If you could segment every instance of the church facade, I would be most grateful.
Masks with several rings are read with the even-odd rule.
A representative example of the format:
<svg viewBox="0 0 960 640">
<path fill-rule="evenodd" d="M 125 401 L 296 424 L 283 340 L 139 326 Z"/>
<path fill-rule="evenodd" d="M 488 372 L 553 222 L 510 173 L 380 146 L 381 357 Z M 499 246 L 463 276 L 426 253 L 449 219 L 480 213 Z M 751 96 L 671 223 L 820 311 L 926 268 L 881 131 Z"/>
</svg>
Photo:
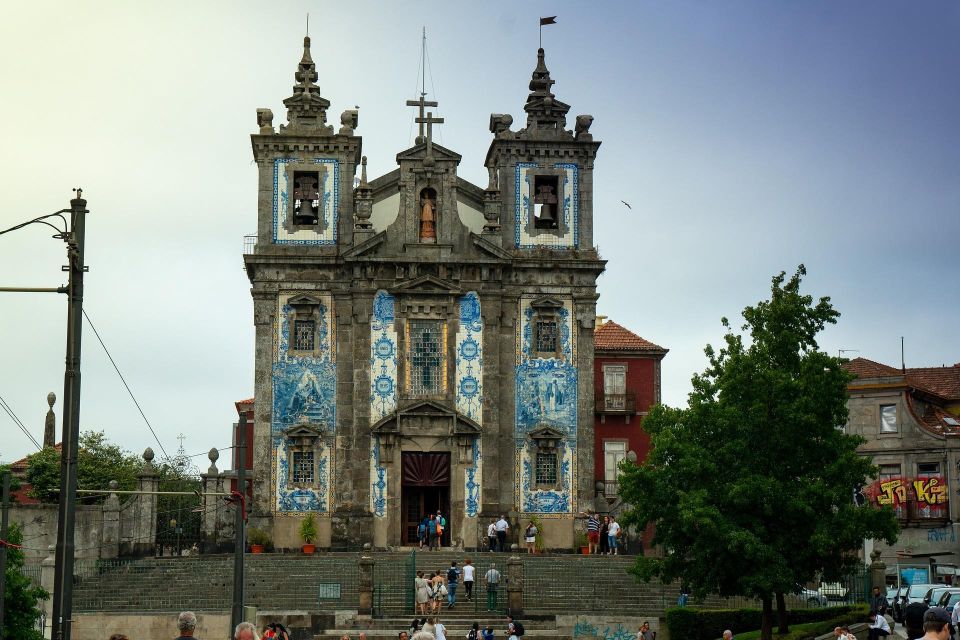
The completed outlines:
<svg viewBox="0 0 960 640">
<path fill-rule="evenodd" d="M 525 127 L 513 131 L 511 115 L 491 114 L 487 187 L 476 186 L 456 175 L 461 156 L 433 141 L 433 104 L 422 97 L 407 104 L 418 108 L 420 132 L 413 147 L 397 153 L 397 169 L 368 181 L 356 110 L 344 111 L 339 128 L 327 124 L 328 100 L 321 95 L 307 37 L 292 96 L 286 99 L 287 123 L 274 128 L 271 110 L 257 110 L 259 131 L 250 137 L 259 175 L 257 244 L 244 258 L 252 289 L 256 334 L 253 523 L 271 531 L 276 548 L 297 548 L 299 522 L 310 512 L 318 517 L 321 547 L 350 548 L 365 543 L 381 548 L 415 543 L 417 521 L 439 510 L 448 521 L 444 542 L 473 549 L 483 542 L 490 519 L 505 514 L 517 530 L 533 516 L 541 518 L 547 547 L 571 548 L 577 514 L 593 504 L 594 342 L 596 283 L 605 266 L 593 245 L 592 176 L 598 143 L 589 132 L 592 116 L 576 116 L 574 131 L 566 129 L 569 106 L 556 98 L 541 48 L 529 87 Z"/>
</svg>

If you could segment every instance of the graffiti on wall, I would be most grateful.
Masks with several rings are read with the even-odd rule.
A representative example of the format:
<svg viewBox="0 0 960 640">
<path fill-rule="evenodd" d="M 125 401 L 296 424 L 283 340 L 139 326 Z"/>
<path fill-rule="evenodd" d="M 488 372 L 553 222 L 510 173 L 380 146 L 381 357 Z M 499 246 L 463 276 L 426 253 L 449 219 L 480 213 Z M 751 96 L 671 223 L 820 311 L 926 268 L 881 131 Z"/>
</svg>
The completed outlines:
<svg viewBox="0 0 960 640">
<path fill-rule="evenodd" d="M 945 518 L 948 514 L 948 491 L 945 477 L 938 475 L 925 475 L 912 478 L 902 477 L 884 478 L 876 481 L 863 492 L 875 505 L 892 507 L 899 517 L 907 517 L 909 504 L 914 503 L 916 509 L 915 516 L 922 518 Z"/>
</svg>

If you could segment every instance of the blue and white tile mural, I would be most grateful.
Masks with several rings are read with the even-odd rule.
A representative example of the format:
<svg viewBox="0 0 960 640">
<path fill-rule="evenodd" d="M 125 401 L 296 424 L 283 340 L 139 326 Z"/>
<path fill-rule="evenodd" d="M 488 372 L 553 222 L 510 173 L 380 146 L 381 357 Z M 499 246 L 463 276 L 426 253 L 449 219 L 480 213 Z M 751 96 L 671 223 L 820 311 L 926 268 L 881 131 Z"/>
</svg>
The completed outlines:
<svg viewBox="0 0 960 640">
<path fill-rule="evenodd" d="M 370 402 L 370 426 L 397 410 L 398 339 L 395 324 L 395 297 L 382 290 L 375 293 L 371 323 L 371 348 L 370 363 L 371 379 Z M 379 444 L 379 437 L 374 434 L 371 438 L 370 475 L 371 488 L 370 495 L 370 508 L 376 517 L 386 517 L 386 495 L 387 485 L 386 468 L 380 465 Z"/>
<path fill-rule="evenodd" d="M 483 326 L 479 296 L 474 292 L 470 292 L 459 299 L 459 326 L 456 337 L 456 355 L 455 359 L 456 369 L 455 389 L 456 395 L 456 410 L 482 426 L 483 372 Z"/>
<path fill-rule="evenodd" d="M 336 402 L 335 388 L 336 380 L 335 342 L 333 332 L 331 298 L 330 294 L 311 292 L 311 297 L 321 300 L 318 311 L 319 320 L 316 332 L 316 348 L 312 354 L 291 353 L 289 348 L 291 307 L 287 301 L 303 292 L 289 292 L 280 294 L 273 368 L 273 403 L 271 433 L 273 449 L 273 475 L 276 480 L 276 508 L 278 512 L 329 511 L 328 491 L 330 484 L 330 448 L 324 443 L 331 441 L 335 434 Z M 289 459 L 287 430 L 298 425 L 304 425 L 323 433 L 314 448 L 314 482 L 309 486 L 293 486 L 289 479 Z"/>
<path fill-rule="evenodd" d="M 558 357 L 545 358 L 533 357 L 532 330 L 535 314 L 531 305 L 536 296 L 525 296 L 521 298 L 517 338 L 517 358 L 515 400 L 516 484 L 516 502 L 521 512 L 562 514 L 574 512 L 576 507 L 573 489 L 576 460 L 578 409 L 578 372 L 576 366 L 576 327 L 573 321 L 572 300 L 562 300 L 563 306 L 558 311 L 560 346 Z M 557 444 L 558 462 L 558 483 L 555 489 L 537 489 L 533 476 L 537 445 L 528 434 L 542 427 L 549 427 L 563 434 L 562 440 Z"/>
<path fill-rule="evenodd" d="M 337 241 L 338 201 L 339 197 L 339 161 L 331 158 L 317 158 L 306 160 L 299 160 L 295 158 L 280 158 L 274 160 L 273 191 L 273 240 L 275 244 L 318 245 L 334 245 Z M 288 169 L 288 165 L 316 167 L 320 180 L 318 187 L 320 205 L 319 210 L 320 219 L 317 229 L 298 229 L 292 232 L 287 223 L 291 210 L 290 201 L 292 188 L 291 181 L 291 173 Z"/>
<path fill-rule="evenodd" d="M 562 248 L 577 248 L 579 244 L 579 166 L 574 163 L 557 163 L 545 166 L 561 172 L 559 183 L 558 200 L 560 212 L 562 235 L 554 233 L 532 233 L 528 224 L 534 217 L 534 203 L 533 178 L 543 166 L 537 163 L 521 163 L 516 164 L 515 175 L 515 191 L 517 195 L 515 209 L 515 245 L 519 248 L 553 247 Z"/>
</svg>

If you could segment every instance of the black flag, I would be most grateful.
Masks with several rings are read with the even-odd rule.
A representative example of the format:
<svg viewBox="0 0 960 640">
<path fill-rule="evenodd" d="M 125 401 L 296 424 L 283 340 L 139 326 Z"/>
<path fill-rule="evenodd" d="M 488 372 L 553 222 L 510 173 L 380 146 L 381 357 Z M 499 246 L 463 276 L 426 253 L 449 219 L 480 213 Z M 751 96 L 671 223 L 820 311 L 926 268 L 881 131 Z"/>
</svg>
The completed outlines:
<svg viewBox="0 0 960 640">
<path fill-rule="evenodd" d="M 548 17 L 540 17 L 540 26 L 551 24 L 556 24 L 556 16 L 552 16 Z"/>
</svg>

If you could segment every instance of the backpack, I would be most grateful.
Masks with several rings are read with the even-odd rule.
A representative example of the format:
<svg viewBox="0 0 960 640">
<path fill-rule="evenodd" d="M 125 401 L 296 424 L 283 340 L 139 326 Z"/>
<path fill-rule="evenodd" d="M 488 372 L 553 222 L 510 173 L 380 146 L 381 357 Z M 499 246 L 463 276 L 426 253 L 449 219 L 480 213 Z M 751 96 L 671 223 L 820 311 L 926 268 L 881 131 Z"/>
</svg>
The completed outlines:
<svg viewBox="0 0 960 640">
<path fill-rule="evenodd" d="M 478 635 L 477 630 L 471 629 L 467 634 L 466 636 L 467 640 L 478 640 Z"/>
<path fill-rule="evenodd" d="M 458 572 L 456 569 L 450 568 L 447 574 L 447 582 L 456 582 L 458 579 Z"/>
<path fill-rule="evenodd" d="M 519 637 L 524 635 L 525 631 L 523 625 L 518 621 L 514 621 L 513 624 L 514 631 L 514 635 Z"/>
</svg>

